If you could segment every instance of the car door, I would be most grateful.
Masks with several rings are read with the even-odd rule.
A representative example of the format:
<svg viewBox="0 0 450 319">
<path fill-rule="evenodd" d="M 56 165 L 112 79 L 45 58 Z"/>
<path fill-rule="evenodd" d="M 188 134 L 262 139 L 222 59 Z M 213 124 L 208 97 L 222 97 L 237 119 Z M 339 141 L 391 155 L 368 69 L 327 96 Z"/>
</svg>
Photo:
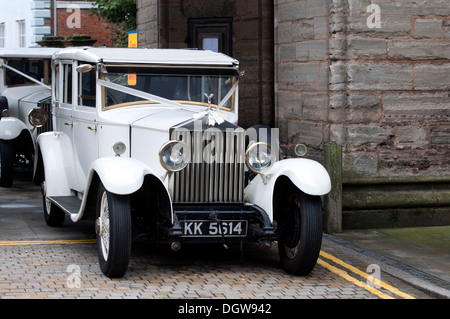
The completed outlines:
<svg viewBox="0 0 450 319">
<path fill-rule="evenodd" d="M 78 178 L 80 183 L 80 187 L 79 191 L 84 192 L 86 186 L 89 170 L 92 164 L 99 157 L 98 132 L 98 117 L 95 100 L 96 80 L 96 69 L 86 72 L 75 72 L 75 77 L 76 81 L 73 86 L 74 92 L 74 105 L 72 114 L 73 126 L 73 150 L 76 160 L 79 165 Z M 74 62 L 74 70 L 76 67 L 76 62 Z"/>
<path fill-rule="evenodd" d="M 53 92 L 54 114 L 54 130 L 61 133 L 60 138 L 61 143 L 64 150 L 62 155 L 64 164 L 66 169 L 65 170 L 70 188 L 76 190 L 80 190 L 80 184 L 77 171 L 79 170 L 73 151 L 73 95 L 73 76 L 74 78 L 72 60 L 62 61 L 56 61 L 54 68 Z"/>
</svg>

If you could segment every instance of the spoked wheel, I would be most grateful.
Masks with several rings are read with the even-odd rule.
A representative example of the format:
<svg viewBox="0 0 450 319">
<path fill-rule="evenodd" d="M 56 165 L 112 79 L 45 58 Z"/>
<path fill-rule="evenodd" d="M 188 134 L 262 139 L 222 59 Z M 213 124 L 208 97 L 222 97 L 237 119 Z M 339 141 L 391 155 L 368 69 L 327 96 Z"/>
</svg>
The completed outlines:
<svg viewBox="0 0 450 319">
<path fill-rule="evenodd" d="M 288 198 L 282 220 L 280 220 L 278 229 L 279 239 L 278 249 L 281 263 L 283 268 L 288 272 L 295 275 L 306 275 L 310 273 L 316 264 L 320 251 L 322 240 L 322 206 L 320 197 L 307 195 L 298 190 L 291 194 Z"/>
<path fill-rule="evenodd" d="M 131 249 L 131 221 L 129 197 L 115 194 L 106 191 L 103 185 L 100 185 L 98 192 L 96 212 L 97 212 L 96 226 L 98 253 L 100 267 L 102 271 L 107 277 L 114 278 L 122 277 L 127 272 Z"/>
<path fill-rule="evenodd" d="M 11 187 L 13 183 L 14 175 L 14 158 L 15 158 L 13 145 L 10 141 L 0 140 L 0 187 Z"/>
</svg>

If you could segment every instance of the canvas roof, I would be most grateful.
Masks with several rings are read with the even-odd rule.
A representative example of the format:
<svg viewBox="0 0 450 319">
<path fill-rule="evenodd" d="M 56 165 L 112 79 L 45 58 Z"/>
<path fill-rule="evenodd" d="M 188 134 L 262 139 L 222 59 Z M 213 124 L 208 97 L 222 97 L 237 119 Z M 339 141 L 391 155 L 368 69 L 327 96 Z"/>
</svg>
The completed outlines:
<svg viewBox="0 0 450 319">
<path fill-rule="evenodd" d="M 59 48 L 39 48 L 35 47 L 37 48 L 10 48 L 0 49 L 0 57 L 7 58 L 51 58 L 55 52 L 56 52 L 61 49 Z"/>
<path fill-rule="evenodd" d="M 157 49 L 135 48 L 64 48 L 54 54 L 54 58 L 59 59 L 74 59 L 86 62 L 95 63 L 101 62 L 106 63 L 130 63 L 168 65 L 192 65 L 225 66 L 238 66 L 238 61 L 230 57 L 223 54 L 205 50 L 187 49 Z"/>
</svg>

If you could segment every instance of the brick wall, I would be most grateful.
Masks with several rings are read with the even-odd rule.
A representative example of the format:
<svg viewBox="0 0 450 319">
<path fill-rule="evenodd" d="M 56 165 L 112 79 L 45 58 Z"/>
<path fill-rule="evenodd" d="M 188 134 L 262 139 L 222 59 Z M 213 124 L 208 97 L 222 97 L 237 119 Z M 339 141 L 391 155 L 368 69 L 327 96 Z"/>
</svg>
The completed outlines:
<svg viewBox="0 0 450 319">
<path fill-rule="evenodd" d="M 71 34 L 86 34 L 97 40 L 94 44 L 95 47 L 104 46 L 112 47 L 111 35 L 112 35 L 111 29 L 112 25 L 101 20 L 96 15 L 92 15 L 92 11 L 81 6 L 79 11 L 80 15 L 80 27 L 71 25 L 71 22 L 75 22 L 71 17 L 75 12 L 66 8 L 57 8 L 57 35 L 60 36 L 65 37 Z M 51 26 L 53 29 L 54 23 L 54 19 L 53 2 L 52 0 L 51 17 Z M 65 1 L 69 3 L 71 1 Z"/>
</svg>

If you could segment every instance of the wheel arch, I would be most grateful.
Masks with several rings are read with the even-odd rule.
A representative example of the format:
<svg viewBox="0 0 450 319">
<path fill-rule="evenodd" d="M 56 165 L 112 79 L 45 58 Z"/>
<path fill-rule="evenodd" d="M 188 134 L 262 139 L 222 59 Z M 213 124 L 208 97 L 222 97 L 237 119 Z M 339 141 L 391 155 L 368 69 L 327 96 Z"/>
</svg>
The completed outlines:
<svg viewBox="0 0 450 319">
<path fill-rule="evenodd" d="M 274 167 L 267 174 L 258 174 L 247 186 L 244 191 L 244 197 L 246 201 L 258 205 L 267 212 L 270 218 L 274 219 L 274 199 L 279 197 L 282 193 L 278 188 L 283 188 L 292 185 L 306 194 L 313 196 L 321 196 L 326 194 L 330 191 L 331 185 L 329 175 L 323 166 L 317 162 L 307 159 L 285 159 L 275 163 Z M 274 197 L 275 192 L 279 193 Z"/>
<path fill-rule="evenodd" d="M 300 189 L 292 182 L 290 178 L 284 175 L 280 175 L 277 179 L 274 185 L 274 189 L 272 197 L 272 203 L 273 217 L 274 221 L 278 221 L 281 219 L 283 214 L 281 210 L 282 205 L 286 203 L 287 197 L 294 191 L 300 191 Z"/>
<path fill-rule="evenodd" d="M 173 217 L 172 202 L 169 194 L 166 188 L 159 178 L 151 174 L 148 174 L 144 176 L 144 181 L 140 189 L 130 195 L 130 203 L 135 216 L 139 216 L 145 218 L 155 219 L 162 222 L 173 224 Z"/>
<path fill-rule="evenodd" d="M 33 165 L 33 180 L 34 184 L 39 186 L 45 179 L 45 175 L 43 159 L 40 148 L 38 143 L 36 143 L 35 150 L 35 159 Z"/>
<path fill-rule="evenodd" d="M 153 212 L 157 213 L 172 223 L 173 222 L 172 205 L 169 194 L 163 183 L 155 176 L 151 174 L 146 174 L 143 179 L 143 182 L 139 189 L 126 195 L 130 196 L 130 204 L 132 207 L 133 214 L 145 217 L 151 216 L 149 214 Z M 84 205 L 82 219 L 94 220 L 97 216 L 95 211 L 97 198 L 97 192 L 98 188 L 102 182 L 100 175 L 95 171 L 93 171 L 90 183 L 87 188 L 85 203 Z M 147 207 L 157 208 L 156 211 L 149 212 Z"/>
<path fill-rule="evenodd" d="M 83 214 L 82 219 L 89 220 L 95 220 L 96 216 L 96 214 L 97 192 L 101 182 L 100 178 L 97 172 L 93 172 L 92 179 L 91 177 L 91 182 L 89 183 L 88 188 L 86 192 L 86 198 L 83 210 Z"/>
</svg>

